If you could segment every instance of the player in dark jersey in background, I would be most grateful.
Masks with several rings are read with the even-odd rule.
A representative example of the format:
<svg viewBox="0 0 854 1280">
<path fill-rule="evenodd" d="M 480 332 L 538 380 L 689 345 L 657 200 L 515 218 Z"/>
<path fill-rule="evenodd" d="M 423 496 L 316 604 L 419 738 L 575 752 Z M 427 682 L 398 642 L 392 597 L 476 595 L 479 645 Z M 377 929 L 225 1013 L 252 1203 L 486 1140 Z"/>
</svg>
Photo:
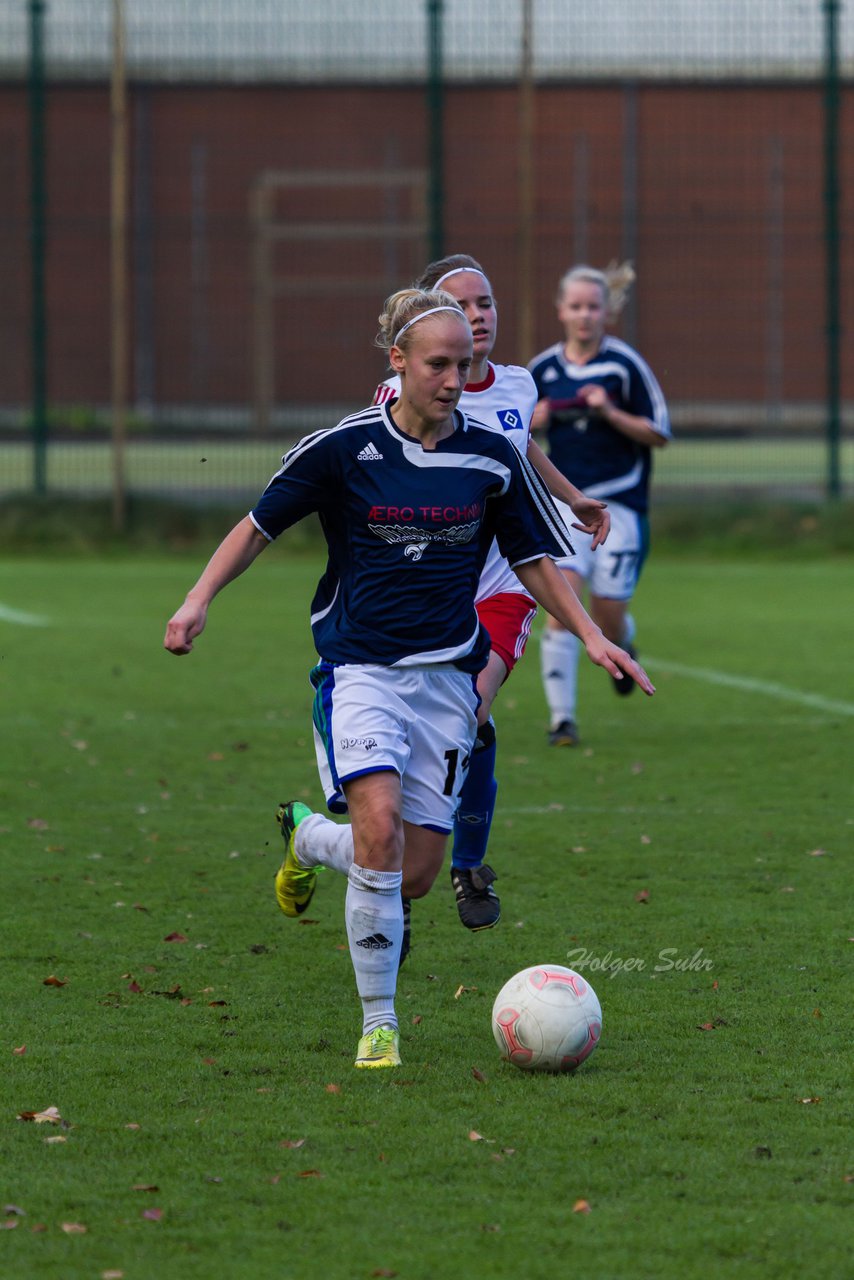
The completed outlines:
<svg viewBox="0 0 854 1280">
<path fill-rule="evenodd" d="M 455 408 L 472 366 L 472 330 L 455 300 L 445 293 L 404 290 L 390 298 L 380 319 L 382 343 L 403 387 L 393 405 L 373 406 L 303 440 L 290 451 L 251 513 L 228 534 L 166 628 L 165 647 L 175 654 L 189 654 L 215 595 L 249 566 L 270 541 L 309 512 L 318 512 L 328 548 L 328 565 L 312 602 L 312 630 L 320 661 L 313 671 L 315 745 L 328 807 L 349 812 L 351 824 L 339 824 L 294 801 L 281 806 L 278 816 L 287 851 L 276 881 L 277 901 L 287 916 L 300 916 L 312 898 L 319 867 L 328 866 L 348 875 L 344 921 L 364 1019 L 355 1067 L 390 1068 L 400 1064 L 398 1023 L 394 1005 L 403 923 L 401 891 L 414 898 L 428 892 L 442 863 L 476 726 L 476 677 L 489 653 L 489 639 L 474 608 L 482 568 L 494 537 L 533 597 L 580 636 L 591 659 L 615 677 L 624 671 L 652 694 L 648 678 L 631 656 L 605 639 L 553 565 L 570 550 L 567 533 L 537 475 L 502 435 L 470 421 Z"/>
<path fill-rule="evenodd" d="M 608 500 L 612 527 L 606 547 L 596 547 L 584 532 L 573 538 L 576 557 L 558 565 L 578 595 L 587 583 L 591 615 L 608 637 L 634 654 L 635 623 L 627 608 L 634 593 L 648 547 L 647 509 L 653 450 L 668 444 L 671 433 L 667 407 L 657 380 L 641 355 L 624 341 L 605 333 L 606 324 L 618 316 L 635 275 L 630 263 L 600 271 L 587 266 L 575 266 L 560 279 L 556 311 L 565 331 L 565 339 L 544 351 L 528 364 L 540 397 L 533 423 L 534 429 L 547 425 L 550 460 L 589 496 Z M 541 653 L 543 683 L 550 714 L 550 744 L 573 745 L 578 741 L 576 710 L 578 641 L 558 620 L 551 618 L 542 636 Z M 617 693 L 630 693 L 634 683 L 621 677 L 614 680 Z"/>
<path fill-rule="evenodd" d="M 478 733 L 454 822 L 450 872 L 461 922 L 474 931 L 495 927 L 500 919 L 500 902 L 493 885 L 497 875 L 485 860 L 498 789 L 495 777 L 497 742 L 491 711 L 497 693 L 524 652 L 537 607 L 494 543 L 482 573 L 475 604 L 479 617 L 490 636 L 490 655 L 476 682 L 481 701 L 478 713 Z M 474 361 L 458 407 L 477 421 L 502 432 L 535 467 L 551 493 L 572 509 L 571 527 L 589 533 L 594 548 L 606 540 L 610 523 L 605 503 L 587 497 L 556 469 L 530 435 L 530 423 L 537 401 L 537 390 L 529 371 L 521 366 L 496 364 L 490 358 L 497 338 L 497 307 L 490 280 L 477 260 L 467 254 L 453 254 L 429 264 L 415 284 L 422 289 L 443 289 L 457 300 L 472 327 Z M 378 386 L 373 403 L 388 403 L 400 394 L 400 379 L 394 375 Z M 408 951 L 410 906 L 406 901 L 403 959 Z"/>
</svg>

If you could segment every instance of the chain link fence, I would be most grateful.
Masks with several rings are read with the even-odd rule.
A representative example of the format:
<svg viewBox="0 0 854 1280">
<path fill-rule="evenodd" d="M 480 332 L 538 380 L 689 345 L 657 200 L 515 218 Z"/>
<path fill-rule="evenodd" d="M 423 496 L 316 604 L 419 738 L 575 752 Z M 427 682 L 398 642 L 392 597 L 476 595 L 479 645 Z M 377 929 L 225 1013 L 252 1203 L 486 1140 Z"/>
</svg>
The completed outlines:
<svg viewBox="0 0 854 1280">
<path fill-rule="evenodd" d="M 116 489 L 204 501 L 250 499 L 293 439 L 367 403 L 385 370 L 372 342 L 382 299 L 442 252 L 472 252 L 489 272 L 500 307 L 498 361 L 520 364 L 561 336 L 553 305 L 556 281 L 572 263 L 632 259 L 638 279 L 618 329 L 650 362 L 670 402 L 676 440 L 655 459 L 657 496 L 729 495 L 738 488 L 797 497 L 854 487 L 854 373 L 838 361 L 842 334 L 851 329 L 854 3 L 844 0 L 612 0 L 605 6 L 585 0 L 316 0 L 309 9 L 290 0 L 112 0 L 0 0 L 0 495 L 36 489 L 98 494 Z"/>
</svg>

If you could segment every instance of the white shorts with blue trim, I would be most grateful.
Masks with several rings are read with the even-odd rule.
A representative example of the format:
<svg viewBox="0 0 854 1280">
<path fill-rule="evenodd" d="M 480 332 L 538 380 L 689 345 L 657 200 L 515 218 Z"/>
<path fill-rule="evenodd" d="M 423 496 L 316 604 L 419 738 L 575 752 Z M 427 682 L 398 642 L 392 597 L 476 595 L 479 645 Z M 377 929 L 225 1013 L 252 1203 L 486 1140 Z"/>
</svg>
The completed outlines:
<svg viewBox="0 0 854 1280">
<path fill-rule="evenodd" d="M 607 502 L 611 525 L 606 542 L 594 551 L 590 548 L 594 536 L 572 529 L 572 540 L 576 556 L 555 562 L 559 567 L 576 573 L 586 582 L 591 593 L 599 597 L 627 601 L 634 593 L 648 547 L 646 519 L 635 511 L 609 498 Z M 558 500 L 556 504 L 564 520 L 569 528 L 576 519 L 568 505 Z"/>
<path fill-rule="evenodd" d="M 310 673 L 315 692 L 313 712 L 315 745 L 318 769 L 329 809 L 336 813 L 347 813 L 343 784 L 371 772 L 394 771 L 401 778 L 402 816 L 407 822 L 441 832 L 450 832 L 477 729 L 478 697 L 473 676 L 448 665 L 396 668 L 373 665 L 338 665 L 322 662 Z"/>
</svg>

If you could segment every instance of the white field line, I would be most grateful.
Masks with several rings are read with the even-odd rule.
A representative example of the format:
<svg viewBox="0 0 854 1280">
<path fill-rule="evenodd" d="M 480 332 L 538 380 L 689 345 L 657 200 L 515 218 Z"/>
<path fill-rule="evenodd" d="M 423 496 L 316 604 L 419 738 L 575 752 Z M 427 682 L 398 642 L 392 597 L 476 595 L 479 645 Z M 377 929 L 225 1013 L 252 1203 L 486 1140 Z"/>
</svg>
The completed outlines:
<svg viewBox="0 0 854 1280">
<path fill-rule="evenodd" d="M 674 661 L 644 657 L 641 660 L 645 666 L 714 685 L 736 689 L 794 703 L 837 715 L 854 716 L 854 704 L 845 701 L 829 699 L 819 695 L 795 689 L 773 682 L 729 674 L 712 669 L 690 667 Z"/>
<path fill-rule="evenodd" d="M 39 615 L 29 613 L 11 608 L 0 603 L 0 622 L 7 622 L 18 625 L 39 627 L 49 625 L 49 619 Z"/>
</svg>

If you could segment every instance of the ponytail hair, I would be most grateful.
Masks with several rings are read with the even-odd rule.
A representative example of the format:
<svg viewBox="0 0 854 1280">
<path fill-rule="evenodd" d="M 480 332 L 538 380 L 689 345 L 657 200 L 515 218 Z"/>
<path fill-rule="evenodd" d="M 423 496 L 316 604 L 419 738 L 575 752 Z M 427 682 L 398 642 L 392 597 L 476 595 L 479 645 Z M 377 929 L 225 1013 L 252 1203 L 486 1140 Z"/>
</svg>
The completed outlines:
<svg viewBox="0 0 854 1280">
<path fill-rule="evenodd" d="M 598 285 L 602 291 L 608 321 L 615 321 L 621 313 L 627 300 L 630 289 L 637 276 L 631 262 L 627 260 L 619 263 L 613 258 L 606 267 L 602 270 L 583 264 L 574 266 L 562 276 L 558 287 L 557 302 L 561 302 L 568 285 L 575 282 L 591 283 Z"/>
</svg>

